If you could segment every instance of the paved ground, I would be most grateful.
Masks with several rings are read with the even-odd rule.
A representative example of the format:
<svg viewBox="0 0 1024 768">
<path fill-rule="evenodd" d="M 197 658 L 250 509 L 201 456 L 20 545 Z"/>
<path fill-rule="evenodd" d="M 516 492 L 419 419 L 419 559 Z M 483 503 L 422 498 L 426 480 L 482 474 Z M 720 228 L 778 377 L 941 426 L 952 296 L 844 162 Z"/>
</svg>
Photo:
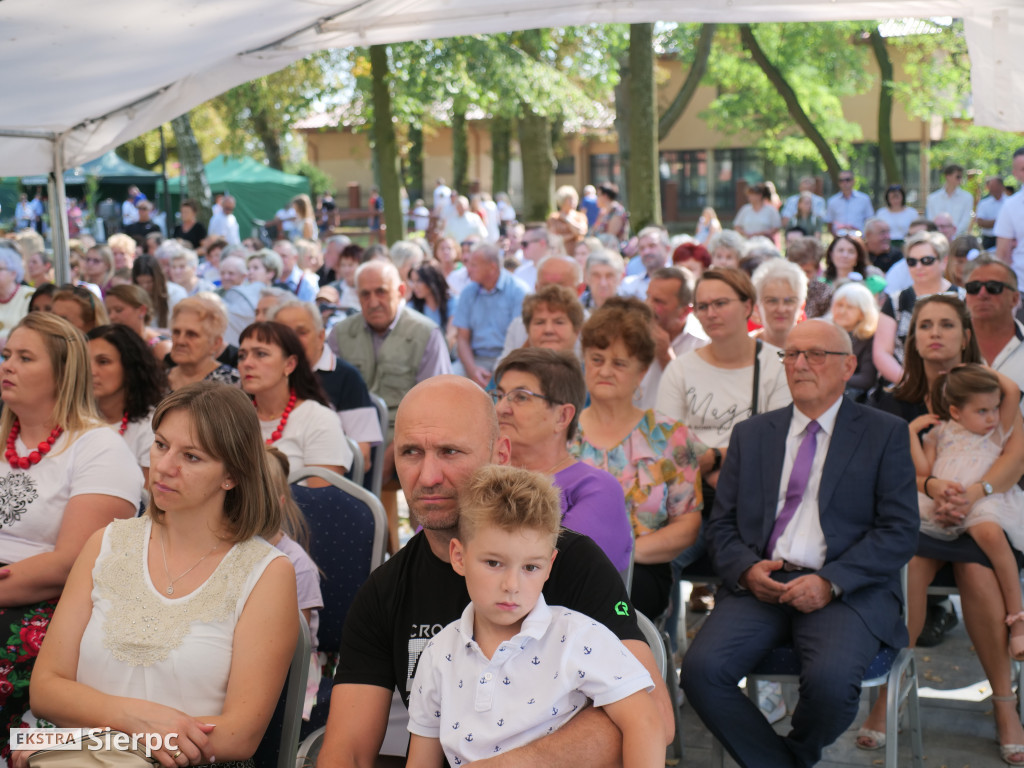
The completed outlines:
<svg viewBox="0 0 1024 768">
<path fill-rule="evenodd" d="M 922 700 L 923 741 L 926 768 L 996 768 L 1003 765 L 995 741 L 995 728 L 991 713 L 988 685 L 962 623 L 948 633 L 942 646 L 919 650 L 919 683 L 923 690 Z M 684 767 L 689 768 L 712 768 L 710 735 L 690 707 L 683 706 Z M 856 748 L 854 743 L 855 725 L 826 751 L 820 768 L 848 768 L 884 765 L 884 751 L 867 752 Z M 900 738 L 900 766 L 911 766 L 909 738 Z M 686 621 L 692 633 L 703 617 L 690 615 Z M 860 722 L 867 710 L 869 695 L 865 692 L 862 696 Z M 775 726 L 783 731 L 788 724 L 788 717 Z M 731 768 L 736 764 L 727 756 L 725 765 Z"/>
</svg>

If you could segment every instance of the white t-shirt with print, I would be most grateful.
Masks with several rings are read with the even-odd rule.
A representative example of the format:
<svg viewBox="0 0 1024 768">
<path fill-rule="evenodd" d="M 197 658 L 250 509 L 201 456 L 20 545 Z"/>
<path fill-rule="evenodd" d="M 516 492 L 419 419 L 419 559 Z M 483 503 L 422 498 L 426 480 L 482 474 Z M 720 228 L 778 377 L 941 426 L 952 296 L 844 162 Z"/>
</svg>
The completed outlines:
<svg viewBox="0 0 1024 768">
<path fill-rule="evenodd" d="M 337 414 L 329 408 L 311 400 L 305 400 L 291 412 L 282 437 L 272 444 L 289 458 L 290 473 L 311 465 L 341 466 L 347 469 L 351 466 L 353 457 Z M 270 421 L 260 421 L 261 431 L 264 440 L 270 439 L 280 423 L 280 418 Z"/>
<path fill-rule="evenodd" d="M 753 387 L 753 365 L 734 369 L 719 368 L 708 363 L 694 350 L 672 361 L 666 368 L 659 385 L 655 410 L 670 418 L 683 422 L 695 437 L 709 447 L 727 448 L 733 426 L 751 416 L 751 399 Z M 783 407 L 792 402 L 783 365 L 777 356 L 777 348 L 764 343 L 760 356 L 760 372 L 757 413 L 763 413 Z"/>
<path fill-rule="evenodd" d="M 12 470 L 6 461 L 0 470 L 0 563 L 12 563 L 53 550 L 68 502 L 73 497 L 89 494 L 101 494 L 126 500 L 137 508 L 142 497 L 143 479 L 136 459 L 116 430 L 101 427 L 85 431 L 72 443 L 66 431 L 58 438 L 49 454 L 27 470 Z M 19 436 L 15 445 L 19 456 L 27 456 L 37 446 L 27 447 Z"/>
</svg>

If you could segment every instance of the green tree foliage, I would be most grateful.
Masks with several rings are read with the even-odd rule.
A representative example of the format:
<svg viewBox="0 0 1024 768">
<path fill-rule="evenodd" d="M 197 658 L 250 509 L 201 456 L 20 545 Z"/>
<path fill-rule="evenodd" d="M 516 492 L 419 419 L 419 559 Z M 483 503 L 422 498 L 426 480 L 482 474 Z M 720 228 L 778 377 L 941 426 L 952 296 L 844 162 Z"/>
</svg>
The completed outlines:
<svg viewBox="0 0 1024 768">
<path fill-rule="evenodd" d="M 759 47 L 790 91 L 811 125 L 820 133 L 840 162 L 844 162 L 852 143 L 862 137 L 859 126 L 845 117 L 841 107 L 841 97 L 864 92 L 871 86 L 871 76 L 865 71 L 869 50 L 856 42 L 864 26 L 864 22 L 834 22 L 830 23 L 791 23 L 751 25 L 750 29 Z M 707 78 L 717 86 L 718 96 L 702 115 L 713 127 L 727 135 L 744 134 L 764 151 L 771 163 L 782 164 L 795 160 L 814 160 L 824 169 L 829 165 L 817 146 L 796 125 L 790 104 L 755 59 L 750 47 L 743 44 L 740 27 L 730 26 L 718 27 Z"/>
<path fill-rule="evenodd" d="M 292 64 L 273 74 L 250 81 L 230 90 L 213 100 L 214 106 L 226 124 L 233 127 L 225 139 L 226 148 L 232 155 L 262 154 L 272 168 L 283 170 L 284 156 L 282 141 L 295 120 L 305 115 L 314 101 L 330 99 L 335 93 L 338 83 L 337 69 L 342 57 L 332 51 L 322 51 Z M 257 146 L 262 153 L 252 152 Z"/>
</svg>

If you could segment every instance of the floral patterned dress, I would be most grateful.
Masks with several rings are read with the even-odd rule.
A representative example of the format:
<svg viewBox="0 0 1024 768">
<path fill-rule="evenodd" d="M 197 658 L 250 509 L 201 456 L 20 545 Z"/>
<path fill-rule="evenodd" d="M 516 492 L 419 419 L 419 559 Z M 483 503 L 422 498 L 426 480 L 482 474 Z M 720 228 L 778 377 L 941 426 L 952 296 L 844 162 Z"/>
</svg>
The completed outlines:
<svg viewBox="0 0 1024 768">
<path fill-rule="evenodd" d="M 640 537 L 664 527 L 672 519 L 685 514 L 699 513 L 703 506 L 698 459 L 708 448 L 691 436 L 686 425 L 647 409 L 636 426 L 621 443 L 607 450 L 595 446 L 588 442 L 581 426 L 569 451 L 579 460 L 608 472 L 618 479 L 624 492 L 626 507 L 635 536 Z M 671 587 L 670 563 L 634 564 L 631 597 L 637 609 L 653 619 L 661 615 L 668 606 Z"/>
<path fill-rule="evenodd" d="M 647 409 L 636 426 L 621 443 L 607 450 L 596 447 L 588 442 L 581 425 L 569 451 L 579 460 L 609 472 L 619 480 L 624 492 L 627 510 L 636 536 L 642 536 L 666 525 L 670 519 L 680 515 L 700 511 L 702 507 L 701 486 L 698 459 L 708 448 L 692 437 L 684 424 L 675 421 Z"/>
</svg>

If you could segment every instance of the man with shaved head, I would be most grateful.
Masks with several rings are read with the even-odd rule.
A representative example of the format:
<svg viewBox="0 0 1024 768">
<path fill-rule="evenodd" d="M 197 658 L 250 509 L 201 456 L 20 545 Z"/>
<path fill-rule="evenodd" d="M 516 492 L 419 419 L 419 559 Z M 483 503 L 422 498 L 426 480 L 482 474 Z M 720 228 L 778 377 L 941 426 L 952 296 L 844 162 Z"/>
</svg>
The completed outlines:
<svg viewBox="0 0 1024 768">
<path fill-rule="evenodd" d="M 450 567 L 450 543 L 458 528 L 460 494 L 475 470 L 489 463 L 508 464 L 510 454 L 508 439 L 500 436 L 496 414 L 489 396 L 467 378 L 440 375 L 415 386 L 400 405 L 395 426 L 396 467 L 406 494 L 414 526 L 423 528 L 393 557 L 375 571 L 357 595 L 347 616 L 325 739 L 318 763 L 319 768 L 372 766 L 378 755 L 388 722 L 392 693 L 397 688 L 407 706 L 418 656 L 434 634 L 461 615 L 469 601 L 464 580 Z M 651 738 L 672 736 L 671 707 L 649 648 L 643 641 L 621 579 L 605 555 L 589 538 L 564 529 L 558 540 L 558 554 L 543 592 L 548 603 L 578 610 L 607 625 L 652 673 L 662 723 L 651 723 Z M 600 709 L 591 706 L 555 733 L 494 759 L 538 762 L 546 766 L 619 765 L 621 760 L 621 734 Z M 485 695 L 487 681 L 466 681 Z"/>
<path fill-rule="evenodd" d="M 917 490 L 905 421 L 843 398 L 845 386 L 857 366 L 848 334 L 828 321 L 813 319 L 795 326 L 781 352 L 793 401 L 791 406 L 748 419 L 734 428 L 718 482 L 714 508 L 706 527 L 707 544 L 717 573 L 723 578 L 714 609 L 684 656 L 681 678 L 688 700 L 713 733 L 741 766 L 804 767 L 818 763 L 823 749 L 845 731 L 857 713 L 861 682 L 868 666 L 882 645 L 899 648 L 909 641 L 900 609 L 903 598 L 899 571 L 915 552 L 918 531 Z M 800 696 L 788 735 L 779 735 L 737 684 L 774 648 L 791 642 L 801 662 Z"/>
</svg>

